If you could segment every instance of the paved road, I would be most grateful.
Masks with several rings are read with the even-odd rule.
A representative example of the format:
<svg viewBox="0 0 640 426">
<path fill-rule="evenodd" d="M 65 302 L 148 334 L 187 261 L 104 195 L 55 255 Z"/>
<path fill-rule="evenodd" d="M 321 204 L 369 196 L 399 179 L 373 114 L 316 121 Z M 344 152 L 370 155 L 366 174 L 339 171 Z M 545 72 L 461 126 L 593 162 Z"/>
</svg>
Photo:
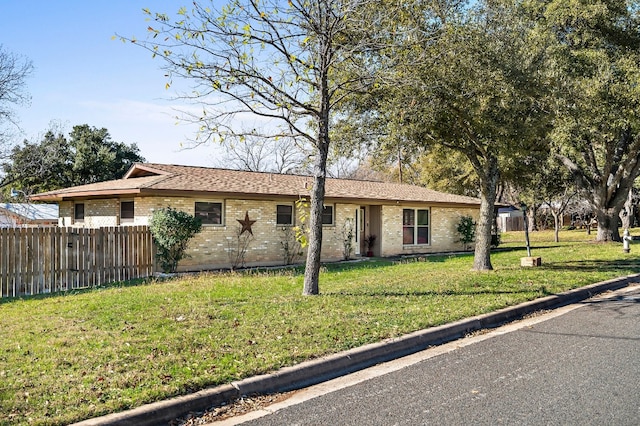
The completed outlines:
<svg viewBox="0 0 640 426">
<path fill-rule="evenodd" d="M 340 385 L 323 385 L 325 389 L 305 398 L 301 391 L 301 403 L 289 402 L 270 409 L 273 413 L 252 413 L 251 417 L 264 416 L 242 424 L 253 425 L 486 425 L 490 424 L 611 425 L 640 425 L 640 286 L 599 299 L 595 299 L 511 326 L 508 332 L 503 330 L 468 341 L 455 342 L 447 348 L 434 349 L 439 353 L 423 355 L 423 359 L 410 365 L 389 368 L 394 371 L 371 378 L 355 380 L 356 384 Z M 244 419 L 237 418 L 229 422 L 236 424 Z"/>
</svg>

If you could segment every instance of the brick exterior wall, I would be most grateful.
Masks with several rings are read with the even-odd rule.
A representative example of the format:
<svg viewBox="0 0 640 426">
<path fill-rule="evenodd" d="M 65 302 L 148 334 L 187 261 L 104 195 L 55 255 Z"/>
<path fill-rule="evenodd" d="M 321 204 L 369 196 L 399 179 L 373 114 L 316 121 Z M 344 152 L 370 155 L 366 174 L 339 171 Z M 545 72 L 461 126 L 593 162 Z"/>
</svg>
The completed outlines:
<svg viewBox="0 0 640 426">
<path fill-rule="evenodd" d="M 238 232 L 241 226 L 235 219 L 244 219 L 246 212 L 255 222 L 252 227 L 253 235 L 248 245 L 245 256 L 245 266 L 272 265 L 284 265 L 284 250 L 282 246 L 286 232 L 283 225 L 276 225 L 276 206 L 281 204 L 294 206 L 294 225 L 300 225 L 299 216 L 292 200 L 261 200 L 206 198 L 162 197 L 135 197 L 134 202 L 134 221 L 120 221 L 120 201 L 115 199 L 85 200 L 85 220 L 80 222 L 74 220 L 74 202 L 69 201 L 61 202 L 59 225 L 64 226 L 90 227 L 138 225 L 147 225 L 154 210 L 168 206 L 194 214 L 196 201 L 223 203 L 223 225 L 203 225 L 202 231 L 190 242 L 188 251 L 189 257 L 180 263 L 179 270 L 201 270 L 231 267 L 238 248 Z M 379 210 L 380 219 L 375 220 L 369 216 L 374 210 L 367 209 L 366 224 L 379 222 L 380 232 L 367 228 L 366 232 L 377 233 L 376 255 L 385 256 L 453 251 L 462 250 L 462 244 L 457 242 L 458 236 L 455 229 L 461 216 L 470 215 L 477 221 L 479 209 L 447 207 L 430 207 L 430 245 L 404 246 L 402 242 L 402 215 L 404 206 L 394 205 L 383 205 Z M 326 204 L 334 206 L 334 224 L 323 226 L 322 260 L 327 261 L 341 260 L 344 255 L 344 239 L 350 227 L 355 234 L 355 211 L 362 205 L 337 203 L 327 200 Z M 429 206 L 411 205 L 406 208 L 429 208 Z M 355 257 L 355 240 L 352 246 L 351 256 Z M 304 263 L 306 252 L 297 260 Z"/>
<path fill-rule="evenodd" d="M 91 228 L 95 228 L 119 225 L 119 200 L 115 198 L 113 199 L 87 200 L 76 202 L 84 204 L 84 215 L 85 217 L 83 221 L 78 221 L 74 219 L 74 208 L 75 202 L 71 201 L 66 201 L 59 203 L 59 226 L 66 226 L 82 227 Z"/>
<path fill-rule="evenodd" d="M 463 251 L 463 244 L 457 241 L 459 237 L 456 230 L 458 222 L 462 216 L 470 216 L 477 222 L 479 215 L 479 209 L 468 208 L 434 207 L 429 208 L 430 212 L 430 225 L 429 229 L 430 245 L 403 245 L 402 218 L 404 208 L 416 208 L 423 209 L 428 207 L 416 205 L 406 206 L 382 206 L 382 232 L 381 255 L 386 256 L 409 254 L 425 254 L 438 252 Z"/>
</svg>

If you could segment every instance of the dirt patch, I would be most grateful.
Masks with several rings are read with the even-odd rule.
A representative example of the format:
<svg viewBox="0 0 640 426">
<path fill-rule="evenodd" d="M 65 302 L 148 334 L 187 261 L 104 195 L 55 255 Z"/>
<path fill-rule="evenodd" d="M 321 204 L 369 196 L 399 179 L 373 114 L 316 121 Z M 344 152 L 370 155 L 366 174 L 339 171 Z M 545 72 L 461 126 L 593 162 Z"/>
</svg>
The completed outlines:
<svg viewBox="0 0 640 426">
<path fill-rule="evenodd" d="M 237 416 L 262 409 L 274 404 L 285 400 L 292 396 L 296 391 L 289 392 L 264 395 L 257 395 L 240 398 L 222 406 L 214 407 L 204 412 L 191 413 L 183 418 L 178 419 L 170 423 L 170 426 L 195 426 L 224 420 L 228 418 Z"/>
</svg>

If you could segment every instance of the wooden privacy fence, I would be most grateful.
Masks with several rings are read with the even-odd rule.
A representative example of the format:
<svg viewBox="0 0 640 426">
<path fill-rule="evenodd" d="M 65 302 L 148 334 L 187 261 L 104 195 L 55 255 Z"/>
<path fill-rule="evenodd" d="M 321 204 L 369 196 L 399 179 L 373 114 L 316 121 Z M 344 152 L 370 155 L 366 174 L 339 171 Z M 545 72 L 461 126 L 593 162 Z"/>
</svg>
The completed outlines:
<svg viewBox="0 0 640 426">
<path fill-rule="evenodd" d="M 152 276 L 154 267 L 152 236 L 147 226 L 124 226 L 93 229 L 48 227 L 44 228 L 0 228 L 0 297 L 12 297 L 47 293 L 92 287 L 111 282 Z"/>
</svg>

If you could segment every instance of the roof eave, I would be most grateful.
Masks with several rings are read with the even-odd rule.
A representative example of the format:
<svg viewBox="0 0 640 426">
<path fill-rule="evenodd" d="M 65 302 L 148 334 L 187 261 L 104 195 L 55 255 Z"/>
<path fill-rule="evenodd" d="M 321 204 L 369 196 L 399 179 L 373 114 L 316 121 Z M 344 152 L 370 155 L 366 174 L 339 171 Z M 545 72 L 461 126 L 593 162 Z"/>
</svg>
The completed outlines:
<svg viewBox="0 0 640 426">
<path fill-rule="evenodd" d="M 53 201 L 58 202 L 77 199 L 104 198 L 108 196 L 134 195 L 142 192 L 140 188 L 135 188 L 129 189 L 112 190 L 114 189 L 104 190 L 82 191 L 63 193 L 60 192 L 56 193 L 48 193 L 35 195 L 29 198 L 32 200 L 39 201 Z"/>
<path fill-rule="evenodd" d="M 264 199 L 298 199 L 302 194 L 265 194 L 249 193 L 204 191 L 165 189 L 135 188 L 136 189 L 80 191 L 69 193 L 63 193 L 43 194 L 32 197 L 33 200 L 42 201 L 56 201 L 58 202 L 76 199 L 86 199 L 112 197 L 116 197 L 126 195 L 138 195 L 149 196 L 156 195 L 180 197 L 181 196 L 209 198 L 237 198 Z M 362 204 L 384 204 L 409 205 L 413 204 L 442 206 L 479 208 L 479 203 L 449 201 L 421 200 L 366 198 L 336 196 L 326 195 L 326 199 L 345 203 Z"/>
</svg>

